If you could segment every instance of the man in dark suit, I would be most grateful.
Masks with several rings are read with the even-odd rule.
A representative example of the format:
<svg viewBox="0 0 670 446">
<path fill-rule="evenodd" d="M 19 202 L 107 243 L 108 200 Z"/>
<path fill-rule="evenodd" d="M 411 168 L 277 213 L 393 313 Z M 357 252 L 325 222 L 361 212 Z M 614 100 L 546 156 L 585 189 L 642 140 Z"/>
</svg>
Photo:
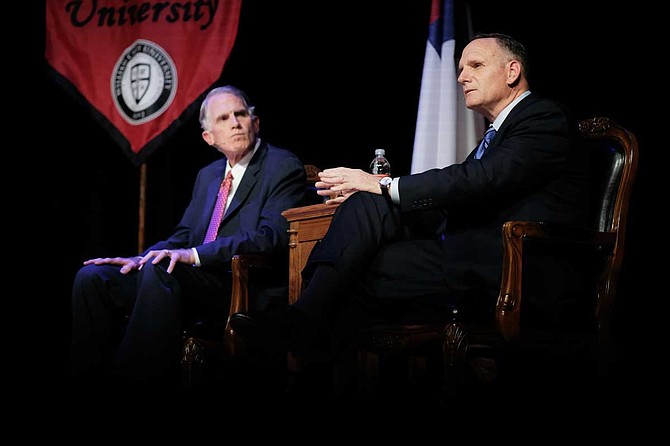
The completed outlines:
<svg viewBox="0 0 670 446">
<path fill-rule="evenodd" d="M 585 222 L 587 190 L 584 161 L 578 150 L 576 123 L 562 106 L 530 92 L 528 80 L 528 62 L 525 46 L 509 36 L 498 34 L 477 35 L 464 49 L 460 60 L 458 81 L 462 86 L 467 107 L 483 115 L 496 132 L 486 147 L 476 148 L 462 163 L 411 175 L 382 179 L 361 170 L 342 167 L 324 170 L 317 185 L 320 195 L 340 196 L 326 202 L 341 203 L 323 240 L 313 249 L 302 275 L 308 284 L 300 298 L 283 313 L 270 315 L 235 314 L 230 322 L 238 334 L 252 342 L 305 354 L 320 351 L 318 338 L 341 319 L 340 309 L 348 304 L 346 297 L 356 295 L 368 304 L 393 306 L 400 302 L 420 303 L 423 297 L 442 299 L 446 305 L 450 299 L 461 299 L 474 290 L 489 297 L 488 305 L 493 308 L 501 280 L 502 249 L 501 228 L 506 220 L 541 220 L 577 224 Z"/>
<path fill-rule="evenodd" d="M 282 272 L 287 262 L 288 224 L 280 212 L 301 204 L 306 188 L 305 168 L 298 156 L 259 139 L 259 120 L 245 93 L 232 86 L 214 88 L 204 99 L 199 113 L 203 139 L 223 154 L 222 158 L 201 169 L 196 179 L 191 200 L 175 230 L 170 237 L 155 244 L 137 256 L 97 258 L 86 261 L 75 277 L 72 296 L 72 372 L 74 383 L 84 387 L 110 375 L 124 380 L 161 381 L 177 363 L 184 311 L 224 312 L 228 309 L 230 292 L 229 267 L 233 254 L 264 253 L 274 255 Z M 213 242 L 205 239 L 222 182 L 228 172 L 233 174 L 222 221 L 213 223 Z M 123 331 L 119 323 L 126 314 L 130 316 Z M 261 307 L 268 302 L 256 302 Z"/>
</svg>

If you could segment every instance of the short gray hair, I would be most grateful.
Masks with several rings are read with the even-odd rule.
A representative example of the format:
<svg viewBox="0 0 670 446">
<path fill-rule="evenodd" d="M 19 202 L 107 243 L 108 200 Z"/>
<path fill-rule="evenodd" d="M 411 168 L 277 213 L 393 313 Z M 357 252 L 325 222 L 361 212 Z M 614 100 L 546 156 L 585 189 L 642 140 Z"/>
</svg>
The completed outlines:
<svg viewBox="0 0 670 446">
<path fill-rule="evenodd" d="M 213 89 L 207 94 L 202 103 L 200 109 L 199 120 L 202 130 L 210 130 L 209 125 L 208 106 L 212 97 L 222 94 L 230 94 L 235 96 L 242 100 L 245 108 L 252 118 L 255 117 L 254 110 L 255 112 L 255 107 L 251 103 L 246 93 L 236 87 L 230 85 L 219 87 Z"/>
</svg>

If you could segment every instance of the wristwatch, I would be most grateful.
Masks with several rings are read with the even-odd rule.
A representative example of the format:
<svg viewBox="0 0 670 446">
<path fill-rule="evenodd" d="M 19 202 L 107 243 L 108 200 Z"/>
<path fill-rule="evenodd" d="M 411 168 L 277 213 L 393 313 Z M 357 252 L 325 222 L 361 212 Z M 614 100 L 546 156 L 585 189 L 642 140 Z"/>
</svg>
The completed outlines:
<svg viewBox="0 0 670 446">
<path fill-rule="evenodd" d="M 391 184 L 393 180 L 390 176 L 386 176 L 384 177 L 383 177 L 379 180 L 379 184 L 382 194 L 385 198 L 390 199 L 390 194 L 389 189 Z"/>
</svg>

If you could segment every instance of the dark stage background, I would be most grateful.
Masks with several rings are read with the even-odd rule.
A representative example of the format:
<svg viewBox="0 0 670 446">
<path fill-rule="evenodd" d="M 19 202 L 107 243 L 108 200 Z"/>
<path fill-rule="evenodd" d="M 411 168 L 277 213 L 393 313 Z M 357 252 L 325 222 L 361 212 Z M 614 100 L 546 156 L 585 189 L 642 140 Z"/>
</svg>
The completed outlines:
<svg viewBox="0 0 670 446">
<path fill-rule="evenodd" d="M 305 162 L 327 167 L 342 165 L 366 168 L 376 147 L 385 148 L 396 176 L 409 172 L 430 4 L 429 0 L 399 2 L 377 1 L 299 2 L 244 0 L 236 44 L 218 84 L 233 84 L 249 92 L 260 116 L 262 138 L 295 151 Z M 24 118 L 44 125 L 38 152 L 26 152 L 30 165 L 48 186 L 49 207 L 40 220 L 49 226 L 37 240 L 43 250 L 58 254 L 43 264 L 47 272 L 35 281 L 47 291 L 36 304 L 50 323 L 44 351 L 58 370 L 66 369 L 69 328 L 69 297 L 72 278 L 84 259 L 100 256 L 132 255 L 137 253 L 139 170 L 81 104 L 51 81 L 44 60 L 44 0 L 40 0 L 36 9 L 38 45 L 33 60 L 38 81 L 34 114 Z M 623 358 L 629 356 L 634 341 L 625 326 L 641 312 L 632 304 L 638 281 L 643 280 L 647 265 L 642 250 L 645 214 L 640 197 L 648 187 L 647 111 L 641 108 L 635 70 L 640 65 L 639 45 L 641 38 L 629 34 L 629 24 L 643 22 L 653 11 L 614 7 L 609 3 L 590 3 L 588 12 L 579 8 L 585 2 L 493 2 L 471 1 L 474 31 L 504 31 L 525 42 L 532 57 L 533 91 L 566 102 L 579 118 L 607 115 L 637 134 L 641 147 L 640 168 L 632 208 L 620 296 L 616 340 Z M 147 159 L 146 245 L 167 236 L 178 221 L 190 197 L 197 170 L 218 156 L 202 139 L 195 114 L 161 147 Z"/>
</svg>

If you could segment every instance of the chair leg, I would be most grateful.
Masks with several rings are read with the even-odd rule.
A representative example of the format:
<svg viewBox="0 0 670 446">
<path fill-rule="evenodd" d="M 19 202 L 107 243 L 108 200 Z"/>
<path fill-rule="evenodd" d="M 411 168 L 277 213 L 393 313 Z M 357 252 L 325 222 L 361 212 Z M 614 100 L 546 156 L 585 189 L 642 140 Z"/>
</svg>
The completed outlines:
<svg viewBox="0 0 670 446">
<path fill-rule="evenodd" d="M 202 343 L 197 339 L 193 337 L 188 337 L 184 343 L 182 349 L 181 367 L 182 373 L 182 380 L 184 388 L 188 389 L 192 389 L 201 381 L 203 364 L 204 359 Z"/>
<path fill-rule="evenodd" d="M 443 369 L 444 371 L 442 393 L 444 399 L 452 399 L 460 394 L 464 393 L 466 382 L 466 356 L 468 345 L 468 337 L 466 332 L 458 321 L 447 324 L 444 331 L 443 352 Z"/>
</svg>

